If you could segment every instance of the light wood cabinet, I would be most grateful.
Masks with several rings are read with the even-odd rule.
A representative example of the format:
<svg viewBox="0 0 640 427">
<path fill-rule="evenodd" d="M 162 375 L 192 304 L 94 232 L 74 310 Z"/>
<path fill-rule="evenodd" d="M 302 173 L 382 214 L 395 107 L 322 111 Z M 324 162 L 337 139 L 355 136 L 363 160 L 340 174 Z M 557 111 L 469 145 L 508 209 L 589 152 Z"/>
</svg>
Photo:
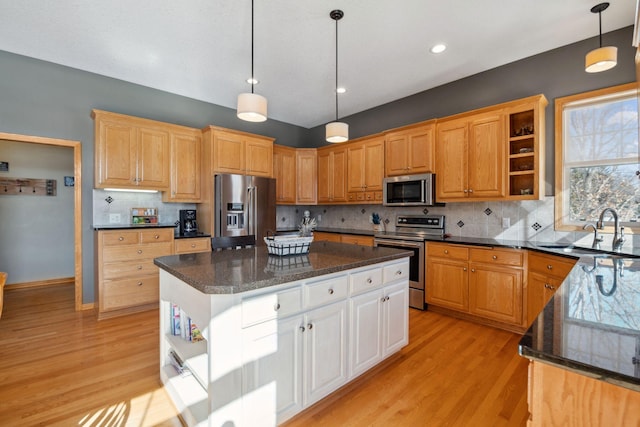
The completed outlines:
<svg viewBox="0 0 640 427">
<path fill-rule="evenodd" d="M 296 149 L 289 147 L 274 144 L 273 149 L 273 170 L 276 181 L 276 204 L 296 204 L 296 198 Z"/>
<path fill-rule="evenodd" d="M 95 252 L 96 256 L 96 270 L 95 287 L 97 304 L 96 308 L 98 319 L 102 319 L 150 309 L 158 307 L 159 296 L 159 280 L 158 269 L 153 263 L 154 258 L 173 254 L 173 228 L 161 228 L 157 229 L 107 230 L 97 231 Z"/>
<path fill-rule="evenodd" d="M 347 147 L 348 176 L 347 181 L 348 201 L 352 203 L 382 203 L 382 188 L 384 176 L 384 136 L 377 135 L 372 137 L 368 137 L 361 140 L 350 143 Z"/>
<path fill-rule="evenodd" d="M 341 235 L 337 233 L 333 233 L 314 231 L 313 233 L 314 237 L 314 241 L 318 242 L 325 241 L 332 242 L 336 242 L 340 243 L 341 241 Z"/>
<path fill-rule="evenodd" d="M 528 255 L 528 275 L 527 298 L 527 324 L 531 324 L 549 301 L 575 264 L 576 260 L 549 254 L 545 254 L 531 251 Z"/>
<path fill-rule="evenodd" d="M 386 170 L 386 176 L 393 176 L 426 173 L 435 171 L 435 119 L 406 128 L 391 132 L 385 133 L 385 157 L 384 161 Z"/>
<path fill-rule="evenodd" d="M 373 241 L 373 237 L 369 236 L 358 235 L 346 234 L 341 234 L 341 243 L 365 246 L 369 246 L 373 247 L 374 243 Z"/>
<path fill-rule="evenodd" d="M 317 155 L 315 149 L 296 149 L 296 203 L 299 204 L 313 205 L 317 203 Z"/>
<path fill-rule="evenodd" d="M 201 164 L 202 142 L 202 133 L 198 130 L 185 130 L 179 131 L 177 130 L 171 133 L 170 154 L 170 190 L 163 193 L 163 202 L 199 203 L 201 200 Z"/>
<path fill-rule="evenodd" d="M 529 365 L 528 404 L 530 417 L 526 425 L 530 427 L 591 426 L 615 426 L 636 425 L 640 419 L 640 395 L 637 391 L 615 385 L 596 378 L 591 378 L 563 368 L 532 360 Z"/>
<path fill-rule="evenodd" d="M 225 173 L 251 175 L 269 177 L 273 177 L 273 139 L 236 131 L 210 126 L 211 132 L 207 134 L 212 138 L 212 158 L 204 160 L 212 162 L 212 173 Z"/>
<path fill-rule="evenodd" d="M 211 252 L 211 237 L 197 237 L 195 238 L 187 238 L 175 239 L 174 246 L 174 254 L 181 254 L 203 252 Z"/>
<path fill-rule="evenodd" d="M 472 247 L 428 242 L 427 249 L 426 303 L 469 314 L 474 317 L 504 325 L 509 329 L 520 329 L 525 326 L 523 322 L 524 290 L 523 274 L 524 254 L 522 250 Z"/>
<path fill-rule="evenodd" d="M 170 176 L 169 172 L 170 162 L 170 132 L 166 124 L 150 120 L 97 110 L 92 110 L 95 129 L 95 171 L 94 184 L 95 188 L 132 188 L 165 191 L 169 190 Z"/>
<path fill-rule="evenodd" d="M 317 189 L 318 203 L 328 204 L 347 203 L 347 149 L 342 145 L 334 146 L 324 147 L 317 150 L 317 163 L 318 167 L 317 178 Z"/>
<path fill-rule="evenodd" d="M 505 197 L 505 117 L 502 109 L 494 111 L 486 112 L 438 122 L 437 129 L 436 162 L 436 188 L 438 201 L 490 200 Z"/>
<path fill-rule="evenodd" d="M 544 196 L 545 174 L 545 142 L 544 110 L 547 104 L 546 98 L 542 95 L 538 95 L 520 101 L 518 104 L 510 106 L 506 110 L 509 125 L 508 136 L 508 198 L 513 200 L 534 199 L 540 199 Z"/>
</svg>

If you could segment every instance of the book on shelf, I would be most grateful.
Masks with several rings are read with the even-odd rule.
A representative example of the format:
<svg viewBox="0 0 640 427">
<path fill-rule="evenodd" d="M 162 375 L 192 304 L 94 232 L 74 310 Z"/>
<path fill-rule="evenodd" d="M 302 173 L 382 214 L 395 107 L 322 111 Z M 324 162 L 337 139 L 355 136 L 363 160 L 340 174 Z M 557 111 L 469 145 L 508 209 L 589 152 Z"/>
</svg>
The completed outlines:
<svg viewBox="0 0 640 427">
<path fill-rule="evenodd" d="M 177 305 L 172 303 L 170 312 L 171 320 L 171 334 L 175 336 L 179 336 L 187 341 L 196 342 L 204 340 L 204 338 L 200 330 L 190 317 Z"/>
<path fill-rule="evenodd" d="M 177 336 L 181 335 L 181 322 L 180 309 L 178 305 L 171 303 L 171 331 L 172 335 Z"/>
<path fill-rule="evenodd" d="M 184 376 L 191 375 L 191 371 L 188 367 L 184 365 L 184 363 L 180 357 L 172 350 L 170 350 L 168 360 L 169 358 L 170 363 L 176 370 L 180 375 Z"/>
</svg>

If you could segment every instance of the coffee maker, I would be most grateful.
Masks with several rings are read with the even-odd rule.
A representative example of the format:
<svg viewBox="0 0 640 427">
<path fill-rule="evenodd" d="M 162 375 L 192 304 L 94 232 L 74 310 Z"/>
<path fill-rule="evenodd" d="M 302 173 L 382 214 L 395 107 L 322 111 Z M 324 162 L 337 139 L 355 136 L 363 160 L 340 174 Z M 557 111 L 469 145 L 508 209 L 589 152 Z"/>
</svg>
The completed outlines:
<svg viewBox="0 0 640 427">
<path fill-rule="evenodd" d="M 190 209 L 183 210 L 179 210 L 179 231 L 180 235 L 193 235 L 197 234 L 196 210 Z"/>
</svg>

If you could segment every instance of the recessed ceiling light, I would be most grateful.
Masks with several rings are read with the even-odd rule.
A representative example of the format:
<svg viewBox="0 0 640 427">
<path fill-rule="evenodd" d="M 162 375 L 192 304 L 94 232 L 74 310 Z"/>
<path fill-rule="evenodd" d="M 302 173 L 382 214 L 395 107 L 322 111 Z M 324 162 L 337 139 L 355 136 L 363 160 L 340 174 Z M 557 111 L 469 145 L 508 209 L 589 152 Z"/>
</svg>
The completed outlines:
<svg viewBox="0 0 640 427">
<path fill-rule="evenodd" d="M 432 46 L 430 50 L 431 53 L 438 54 L 444 52 L 446 49 L 447 48 L 445 44 L 437 44 L 433 46 Z"/>
<path fill-rule="evenodd" d="M 259 81 L 257 79 L 253 78 L 249 78 L 245 81 L 250 84 L 254 84 L 254 85 L 259 83 Z"/>
<path fill-rule="evenodd" d="M 346 88 L 342 87 L 338 87 L 336 90 L 336 91 L 338 94 L 342 94 L 346 92 L 347 91 Z"/>
</svg>

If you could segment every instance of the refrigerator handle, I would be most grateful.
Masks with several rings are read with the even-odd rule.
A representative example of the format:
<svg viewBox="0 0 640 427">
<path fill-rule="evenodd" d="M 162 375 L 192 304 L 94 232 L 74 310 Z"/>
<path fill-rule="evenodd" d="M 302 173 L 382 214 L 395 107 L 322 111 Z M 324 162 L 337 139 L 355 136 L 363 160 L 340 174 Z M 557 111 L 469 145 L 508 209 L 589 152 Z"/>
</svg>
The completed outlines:
<svg viewBox="0 0 640 427">
<path fill-rule="evenodd" d="M 255 235 L 256 221 L 257 221 L 256 214 L 257 216 L 256 207 L 256 195 L 255 193 L 256 187 L 250 186 L 247 189 L 248 210 L 247 214 L 248 218 L 248 228 L 247 226 L 248 235 Z"/>
</svg>

